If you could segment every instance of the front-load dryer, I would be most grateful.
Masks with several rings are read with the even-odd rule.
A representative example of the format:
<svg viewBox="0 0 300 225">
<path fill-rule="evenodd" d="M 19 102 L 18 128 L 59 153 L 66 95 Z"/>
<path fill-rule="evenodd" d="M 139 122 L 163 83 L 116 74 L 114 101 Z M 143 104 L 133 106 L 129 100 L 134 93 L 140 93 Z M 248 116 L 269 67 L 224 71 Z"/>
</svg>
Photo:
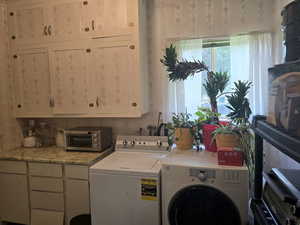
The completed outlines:
<svg viewBox="0 0 300 225">
<path fill-rule="evenodd" d="M 188 151 L 187 152 L 175 151 L 168 156 L 162 163 L 162 195 L 163 225 L 243 225 L 247 224 L 248 212 L 248 171 L 246 167 L 241 167 L 219 166 L 217 162 L 217 158 L 216 153 Z"/>
</svg>

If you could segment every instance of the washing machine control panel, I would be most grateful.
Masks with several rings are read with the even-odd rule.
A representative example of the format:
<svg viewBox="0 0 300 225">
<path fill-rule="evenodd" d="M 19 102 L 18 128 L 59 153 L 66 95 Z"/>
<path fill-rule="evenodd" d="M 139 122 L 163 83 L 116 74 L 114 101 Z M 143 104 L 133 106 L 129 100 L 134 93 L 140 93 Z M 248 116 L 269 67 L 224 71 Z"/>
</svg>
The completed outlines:
<svg viewBox="0 0 300 225">
<path fill-rule="evenodd" d="M 204 182 L 208 180 L 208 179 L 212 180 L 210 179 L 215 179 L 216 177 L 216 171 L 211 169 L 199 169 L 191 168 L 189 172 L 190 172 L 190 176 L 198 178 L 201 182 Z"/>
</svg>

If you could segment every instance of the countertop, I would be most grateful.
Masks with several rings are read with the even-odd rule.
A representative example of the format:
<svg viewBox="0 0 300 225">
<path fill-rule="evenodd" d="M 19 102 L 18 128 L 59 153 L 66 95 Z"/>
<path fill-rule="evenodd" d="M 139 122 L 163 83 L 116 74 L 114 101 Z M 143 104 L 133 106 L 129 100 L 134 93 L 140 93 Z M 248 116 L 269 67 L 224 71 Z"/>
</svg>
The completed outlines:
<svg viewBox="0 0 300 225">
<path fill-rule="evenodd" d="M 6 151 L 0 152 L 0 160 L 6 160 L 29 161 L 34 162 L 53 163 L 68 164 L 87 165 L 89 166 L 108 155 L 112 152 L 112 147 L 102 152 L 67 152 L 64 148 L 54 147 L 28 148 L 22 148 L 22 147 Z"/>
</svg>

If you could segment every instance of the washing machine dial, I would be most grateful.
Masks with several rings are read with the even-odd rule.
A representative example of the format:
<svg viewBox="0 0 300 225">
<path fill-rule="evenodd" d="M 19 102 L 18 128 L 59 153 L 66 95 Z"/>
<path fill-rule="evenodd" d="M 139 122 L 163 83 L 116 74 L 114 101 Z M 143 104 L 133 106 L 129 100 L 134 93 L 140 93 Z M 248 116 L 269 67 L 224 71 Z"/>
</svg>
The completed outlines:
<svg viewBox="0 0 300 225">
<path fill-rule="evenodd" d="M 198 178 L 201 182 L 205 182 L 207 179 L 207 173 L 206 175 L 205 171 L 200 171 L 199 175 L 198 173 Z"/>
</svg>

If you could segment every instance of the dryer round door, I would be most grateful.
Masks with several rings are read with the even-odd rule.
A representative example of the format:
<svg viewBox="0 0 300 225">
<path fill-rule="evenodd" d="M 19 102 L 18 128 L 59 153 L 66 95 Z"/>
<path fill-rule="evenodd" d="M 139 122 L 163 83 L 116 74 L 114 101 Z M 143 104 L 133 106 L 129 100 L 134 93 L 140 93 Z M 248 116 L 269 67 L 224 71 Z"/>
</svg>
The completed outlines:
<svg viewBox="0 0 300 225">
<path fill-rule="evenodd" d="M 207 224 L 212 225 L 241 225 L 241 220 L 239 212 L 237 208 L 231 199 L 221 191 L 211 187 L 200 185 L 193 185 L 185 188 L 175 194 L 171 201 L 169 205 L 168 211 L 169 225 L 205 225 Z"/>
</svg>

